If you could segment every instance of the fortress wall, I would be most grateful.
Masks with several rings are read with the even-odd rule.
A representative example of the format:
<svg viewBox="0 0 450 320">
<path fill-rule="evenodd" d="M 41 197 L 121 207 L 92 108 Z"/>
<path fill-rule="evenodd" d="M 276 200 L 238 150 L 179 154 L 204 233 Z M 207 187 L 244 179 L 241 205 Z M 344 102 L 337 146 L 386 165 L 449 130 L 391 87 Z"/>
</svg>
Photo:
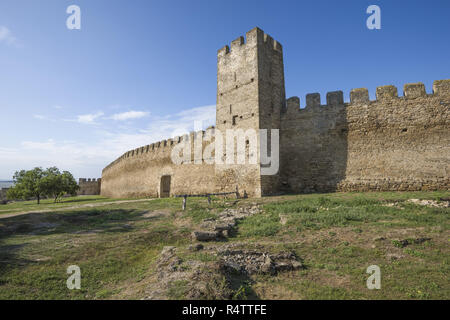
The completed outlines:
<svg viewBox="0 0 450 320">
<path fill-rule="evenodd" d="M 80 178 L 78 184 L 80 188 L 77 193 L 79 195 L 98 195 L 100 194 L 101 184 L 101 178 L 100 178 L 96 180 L 95 178 L 93 179 Z"/>
<path fill-rule="evenodd" d="M 216 127 L 225 136 L 227 130 L 241 129 L 245 131 L 249 129 L 257 130 L 259 126 L 260 111 L 258 107 L 258 74 L 259 70 L 258 57 L 258 48 L 264 41 L 264 34 L 261 29 L 256 28 L 246 33 L 246 37 L 241 36 L 219 50 L 217 54 L 217 92 L 216 115 Z M 227 164 L 217 164 L 215 170 L 215 179 L 218 191 L 225 192 L 234 190 L 237 184 L 239 190 L 245 190 L 250 196 L 260 196 L 261 192 L 259 164 Z M 224 151 L 226 144 L 226 138 L 224 137 Z M 237 148 L 235 147 L 235 158 L 237 155 Z"/>
<path fill-rule="evenodd" d="M 7 197 L 7 191 L 11 188 L 0 188 L 0 201 L 6 201 Z"/>
<path fill-rule="evenodd" d="M 229 129 L 234 130 L 241 129 L 245 131 L 251 129 L 258 133 L 256 143 L 258 151 L 260 145 L 258 129 L 263 128 L 268 129 L 279 128 L 281 110 L 285 100 L 284 91 L 284 70 L 281 44 L 257 27 L 246 33 L 245 38 L 241 36 L 218 51 L 216 127 L 224 133 Z M 237 184 L 240 191 L 244 191 L 250 196 L 259 196 L 270 193 L 274 188 L 278 190 L 278 176 L 270 181 L 261 175 L 259 153 L 257 153 L 257 164 L 216 165 L 216 178 L 218 190 L 223 191 L 233 190 Z"/>
<path fill-rule="evenodd" d="M 105 196 L 118 198 L 131 197 L 159 197 L 161 192 L 161 176 L 171 175 L 171 180 L 170 195 L 183 194 L 192 194 L 210 192 L 214 191 L 215 186 L 214 177 L 214 164 L 194 164 L 194 133 L 190 133 L 191 154 L 190 158 L 192 162 L 191 164 L 184 163 L 180 164 L 176 164 L 172 162 L 171 154 L 173 149 L 187 139 L 188 136 L 165 140 L 129 151 L 124 154 L 104 169 L 102 173 L 102 179 L 101 194 Z M 207 141 L 202 144 L 202 153 L 209 143 Z M 206 132 L 201 131 L 196 134 L 205 136 Z"/>
<path fill-rule="evenodd" d="M 319 93 L 306 95 L 306 109 L 299 109 L 299 98 L 294 97 L 287 100 L 287 110 L 282 115 L 281 135 L 280 139 L 281 155 L 282 185 L 286 189 L 295 192 L 365 191 L 372 190 L 427 190 L 450 189 L 450 80 L 434 81 L 433 94 L 426 94 L 424 85 L 420 83 L 404 85 L 404 96 L 398 98 L 397 89 L 393 86 L 378 87 L 376 93 L 376 101 L 370 101 L 367 89 L 353 89 L 350 95 L 351 103 L 344 103 L 342 91 L 327 93 L 327 105 L 321 105 Z"/>
</svg>

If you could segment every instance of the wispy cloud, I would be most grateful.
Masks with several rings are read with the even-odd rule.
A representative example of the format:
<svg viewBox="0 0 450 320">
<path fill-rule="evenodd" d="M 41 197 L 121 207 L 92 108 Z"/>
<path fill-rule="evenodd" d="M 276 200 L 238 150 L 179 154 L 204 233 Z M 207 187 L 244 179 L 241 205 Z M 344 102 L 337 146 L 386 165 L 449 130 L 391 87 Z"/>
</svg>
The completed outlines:
<svg viewBox="0 0 450 320">
<path fill-rule="evenodd" d="M 114 114 L 111 117 L 111 119 L 119 121 L 123 121 L 132 119 L 136 119 L 145 117 L 149 115 L 151 113 L 144 111 L 136 111 L 132 110 L 126 112 Z"/>
<path fill-rule="evenodd" d="M 93 124 L 97 123 L 94 121 L 99 118 L 105 114 L 101 111 L 94 114 L 90 114 L 78 115 L 77 118 L 77 122 L 84 124 Z"/>
<path fill-rule="evenodd" d="M 18 43 L 17 39 L 16 39 L 8 28 L 4 26 L 0 26 L 0 43 L 3 43 L 7 45 L 18 45 Z"/>
</svg>

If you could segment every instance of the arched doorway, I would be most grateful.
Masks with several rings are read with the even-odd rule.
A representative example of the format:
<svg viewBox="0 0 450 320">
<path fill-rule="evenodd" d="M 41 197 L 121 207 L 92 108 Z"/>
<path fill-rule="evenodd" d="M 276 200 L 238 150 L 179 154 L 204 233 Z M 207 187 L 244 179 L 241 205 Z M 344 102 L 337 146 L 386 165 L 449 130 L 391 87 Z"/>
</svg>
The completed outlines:
<svg viewBox="0 0 450 320">
<path fill-rule="evenodd" d="M 161 177 L 160 190 L 160 196 L 161 198 L 170 197 L 171 175 L 166 175 Z"/>
</svg>

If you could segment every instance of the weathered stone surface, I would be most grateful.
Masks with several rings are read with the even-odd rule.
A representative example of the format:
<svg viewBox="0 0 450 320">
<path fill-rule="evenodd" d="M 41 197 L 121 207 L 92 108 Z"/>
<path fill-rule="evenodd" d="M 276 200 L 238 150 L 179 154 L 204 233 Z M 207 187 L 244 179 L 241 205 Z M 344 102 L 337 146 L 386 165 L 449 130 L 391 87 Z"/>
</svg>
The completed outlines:
<svg viewBox="0 0 450 320">
<path fill-rule="evenodd" d="M 368 103 L 369 101 L 369 93 L 367 88 L 359 88 L 355 89 L 352 89 L 350 93 L 350 102 L 353 104 L 361 104 Z"/>
<path fill-rule="evenodd" d="M 320 100 L 320 94 L 318 93 L 311 93 L 306 95 L 306 108 L 317 107 L 319 107 L 321 103 Z"/>
<path fill-rule="evenodd" d="M 101 178 L 97 179 L 92 179 L 80 178 L 78 184 L 80 188 L 77 193 L 79 195 L 99 195 L 101 191 Z"/>
<path fill-rule="evenodd" d="M 413 83 L 409 84 L 405 84 L 404 87 L 404 94 L 405 98 L 412 99 L 427 95 L 426 94 L 425 87 L 423 83 Z"/>
<path fill-rule="evenodd" d="M 332 92 L 328 92 L 326 97 L 327 99 L 327 105 L 329 106 L 342 105 L 344 102 L 343 96 L 343 92 L 341 91 L 334 91 Z"/>
<path fill-rule="evenodd" d="M 384 86 L 378 87 L 376 89 L 376 94 L 377 100 L 389 100 L 398 97 L 398 92 L 396 87 L 392 85 L 388 85 Z"/>
<path fill-rule="evenodd" d="M 443 95 L 447 94 L 448 95 L 450 91 L 450 79 L 445 79 L 447 80 L 437 80 L 433 82 L 433 93 L 438 95 L 443 94 Z"/>
<path fill-rule="evenodd" d="M 193 232 L 193 238 L 199 241 L 211 241 L 220 240 L 224 238 L 229 237 L 233 229 L 236 225 L 238 220 L 261 212 L 261 211 L 257 205 L 253 205 L 249 207 L 228 208 L 223 211 L 219 214 L 217 219 L 213 218 L 204 219 L 200 226 L 204 230 L 200 231 Z"/>
</svg>

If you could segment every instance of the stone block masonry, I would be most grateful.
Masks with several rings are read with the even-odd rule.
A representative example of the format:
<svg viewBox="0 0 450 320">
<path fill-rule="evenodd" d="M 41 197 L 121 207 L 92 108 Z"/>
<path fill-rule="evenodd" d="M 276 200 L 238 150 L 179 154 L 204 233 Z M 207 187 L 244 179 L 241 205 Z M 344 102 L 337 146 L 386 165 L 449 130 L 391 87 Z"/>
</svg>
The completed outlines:
<svg viewBox="0 0 450 320">
<path fill-rule="evenodd" d="M 338 90 L 327 93 L 326 104 L 322 104 L 320 94 L 316 93 L 306 94 L 306 108 L 300 108 L 300 97 L 285 98 L 283 52 L 282 45 L 258 28 L 254 28 L 218 51 L 216 126 L 209 131 L 191 132 L 188 137 L 192 147 L 191 160 L 194 159 L 194 139 L 214 135 L 214 130 L 219 130 L 278 129 L 280 136 L 280 168 L 274 176 L 261 175 L 261 152 L 259 136 L 257 142 L 257 164 L 214 164 L 206 159 L 188 164 L 174 164 L 171 159 L 171 153 L 174 147 L 183 141 L 182 137 L 173 138 L 128 151 L 105 168 L 102 173 L 101 194 L 112 197 L 162 197 L 180 194 L 192 194 L 216 192 L 232 192 L 238 186 L 240 192 L 256 197 L 287 192 L 299 193 L 345 191 L 375 191 L 450 190 L 450 80 L 439 80 L 434 82 L 431 94 L 427 94 L 425 86 L 421 83 L 406 84 L 403 88 L 403 95 L 399 96 L 397 87 L 389 85 L 376 88 L 376 100 L 370 102 L 368 90 L 364 88 L 354 89 L 350 92 L 350 103 L 344 103 L 344 93 Z M 202 151 L 208 146 L 203 142 Z"/>
<path fill-rule="evenodd" d="M 376 88 L 376 101 L 369 101 L 368 90 L 364 88 L 351 90 L 350 95 L 350 103 L 343 103 L 342 92 L 336 97 L 328 99 L 326 105 L 320 105 L 320 96 L 315 93 L 317 104 L 300 109 L 298 98 L 289 100 L 287 112 L 282 115 L 281 146 L 282 175 L 283 185 L 292 192 L 373 191 L 391 191 L 449 190 L 450 181 L 450 89 L 444 86 L 449 84 L 450 80 L 434 82 L 432 94 L 426 94 L 423 83 L 405 84 L 402 97 L 398 97 L 397 88 L 393 86 L 384 86 Z"/>
</svg>

